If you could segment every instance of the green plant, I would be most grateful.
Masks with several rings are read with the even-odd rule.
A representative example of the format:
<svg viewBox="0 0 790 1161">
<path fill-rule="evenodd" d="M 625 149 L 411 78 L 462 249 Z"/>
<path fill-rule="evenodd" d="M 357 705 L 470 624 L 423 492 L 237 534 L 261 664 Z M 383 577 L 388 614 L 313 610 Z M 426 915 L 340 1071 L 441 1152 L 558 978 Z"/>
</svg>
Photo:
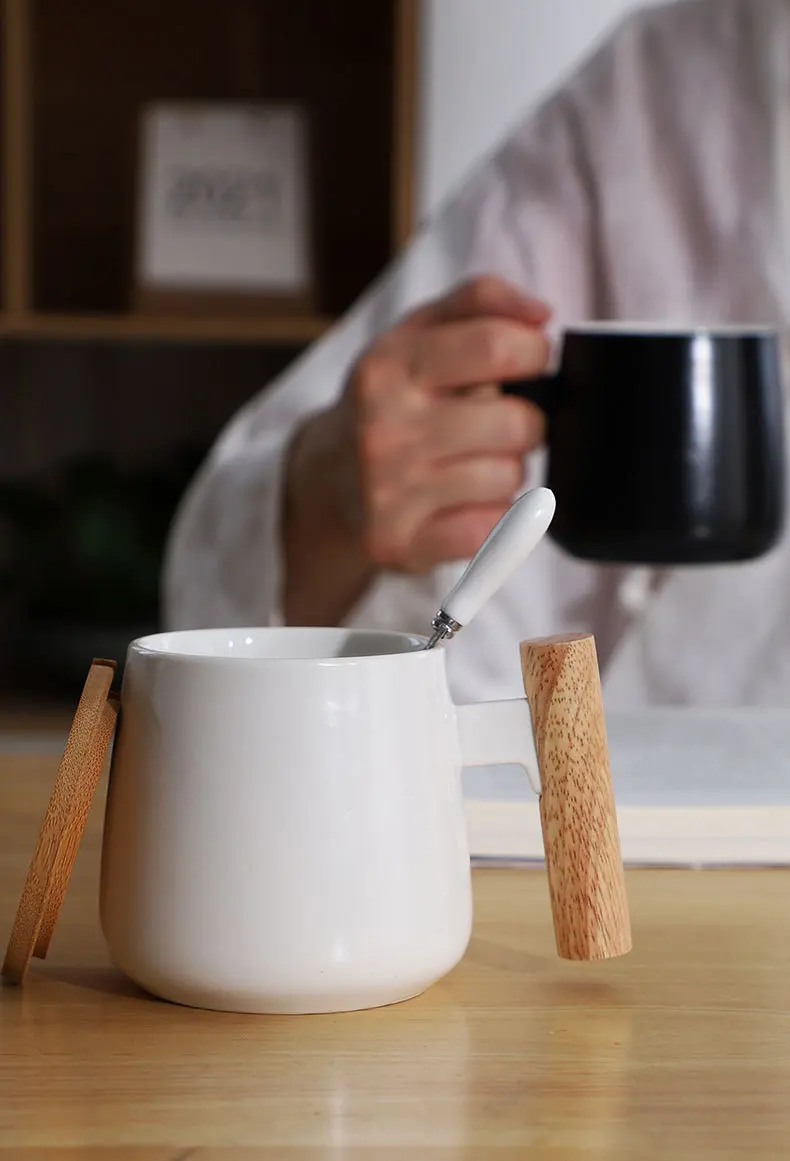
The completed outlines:
<svg viewBox="0 0 790 1161">
<path fill-rule="evenodd" d="M 123 472 L 107 458 L 87 458 L 65 465 L 48 484 L 0 484 L 0 541 L 5 545 L 0 563 L 0 587 L 21 595 L 28 618 L 100 624 L 157 620 L 161 563 L 168 530 L 180 496 L 203 455 L 202 451 L 186 451 L 166 463 L 136 472 Z"/>
</svg>

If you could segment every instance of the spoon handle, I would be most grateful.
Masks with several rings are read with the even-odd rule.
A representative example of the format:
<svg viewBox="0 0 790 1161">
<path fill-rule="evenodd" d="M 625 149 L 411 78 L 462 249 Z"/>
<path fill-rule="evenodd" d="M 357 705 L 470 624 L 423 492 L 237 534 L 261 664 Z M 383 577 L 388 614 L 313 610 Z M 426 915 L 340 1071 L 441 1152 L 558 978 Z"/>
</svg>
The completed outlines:
<svg viewBox="0 0 790 1161">
<path fill-rule="evenodd" d="M 499 588 L 520 563 L 531 553 L 546 533 L 553 517 L 556 505 L 554 495 L 548 488 L 538 487 L 524 494 L 515 501 L 491 531 L 457 583 L 445 599 L 434 621 L 434 635 L 429 643 L 429 648 L 442 638 L 451 637 L 471 619 Z"/>
</svg>

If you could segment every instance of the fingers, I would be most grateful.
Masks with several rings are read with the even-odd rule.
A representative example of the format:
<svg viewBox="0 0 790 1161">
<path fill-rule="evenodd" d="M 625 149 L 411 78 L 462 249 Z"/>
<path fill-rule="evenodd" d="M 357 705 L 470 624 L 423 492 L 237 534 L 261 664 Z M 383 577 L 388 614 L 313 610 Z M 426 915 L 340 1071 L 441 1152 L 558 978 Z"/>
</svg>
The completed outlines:
<svg viewBox="0 0 790 1161">
<path fill-rule="evenodd" d="M 549 316 L 548 308 L 502 280 L 487 278 L 470 281 L 439 301 L 425 305 L 376 341 L 355 365 L 347 393 L 353 414 L 361 533 L 368 559 L 377 565 L 411 572 L 472 555 L 515 496 L 523 479 L 524 456 L 542 442 L 545 420 L 537 408 L 523 400 L 502 395 L 497 384 L 509 379 L 534 377 L 545 372 L 550 353 L 543 327 Z"/>
<path fill-rule="evenodd" d="M 478 456 L 470 459 L 454 461 L 432 472 L 426 481 L 416 481 L 414 486 L 404 493 L 404 506 L 412 509 L 419 521 L 426 519 L 431 513 L 471 504 L 508 504 L 520 485 L 523 475 L 523 463 L 516 456 Z"/>
<path fill-rule="evenodd" d="M 419 395 L 415 399 L 393 394 L 374 408 L 367 409 L 360 417 L 358 436 L 360 459 L 369 486 L 398 488 L 405 492 L 413 478 L 423 481 L 428 474 L 452 461 L 478 457 L 510 455 L 520 459 L 541 444 L 545 430 L 545 416 L 533 404 L 514 397 L 504 397 L 498 392 L 492 396 L 477 396 L 430 401 Z"/>
<path fill-rule="evenodd" d="M 523 480 L 523 464 L 520 458 L 511 456 L 483 456 L 454 462 L 436 470 L 414 474 L 409 486 L 390 490 L 383 488 L 374 493 L 373 527 L 379 531 L 371 547 L 377 563 L 383 564 L 407 559 L 412 545 L 421 527 L 441 514 L 469 507 L 492 506 L 505 510 Z"/>
<path fill-rule="evenodd" d="M 408 335 L 392 332 L 374 344 L 358 363 L 354 378 L 356 387 L 367 401 L 390 397 L 394 391 L 402 391 L 412 386 L 431 393 L 455 393 L 460 388 L 467 388 L 514 379 L 535 377 L 545 372 L 549 359 L 548 339 L 542 330 L 501 319 L 476 319 L 431 327 Z"/>
<path fill-rule="evenodd" d="M 407 316 L 397 329 L 407 331 L 450 322 L 485 317 L 501 317 L 529 326 L 543 326 L 551 316 L 551 310 L 545 303 L 524 293 L 512 284 L 493 276 L 480 276 L 463 283 L 446 296 L 424 305 Z"/>
<path fill-rule="evenodd" d="M 546 370 L 549 357 L 548 339 L 543 331 L 507 320 L 491 318 L 444 324 L 418 332 L 403 351 L 408 360 L 407 374 L 410 380 L 431 391 L 443 391 L 494 381 L 534 377 Z"/>
<path fill-rule="evenodd" d="M 493 397 L 459 399 L 449 402 L 440 401 L 431 411 L 427 425 L 426 442 L 428 454 L 437 461 L 482 454 L 523 454 L 543 441 L 545 429 L 545 417 L 537 407 L 520 399 L 500 396 L 497 392 Z"/>
<path fill-rule="evenodd" d="M 415 573 L 425 573 L 438 564 L 468 560 L 475 554 L 493 527 L 505 513 L 507 505 L 481 505 L 439 513 L 419 528 L 409 547 L 408 568 Z"/>
</svg>

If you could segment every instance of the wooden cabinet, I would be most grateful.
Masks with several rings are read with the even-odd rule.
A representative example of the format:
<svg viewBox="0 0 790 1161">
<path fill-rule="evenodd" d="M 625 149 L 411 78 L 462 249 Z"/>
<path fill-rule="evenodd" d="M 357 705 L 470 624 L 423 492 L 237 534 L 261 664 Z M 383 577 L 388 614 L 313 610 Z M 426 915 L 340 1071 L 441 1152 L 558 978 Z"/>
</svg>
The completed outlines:
<svg viewBox="0 0 790 1161">
<path fill-rule="evenodd" d="M 397 251 L 411 230 L 418 0 L 92 0 L 0 0 L 0 601 L 0 701 L 51 694 L 72 697 L 83 681 L 85 657 L 123 654 L 127 640 L 158 625 L 157 577 L 166 529 L 180 490 L 229 418 L 344 312 Z M 138 127 L 143 106 L 158 100 L 281 100 L 301 104 L 308 123 L 316 294 L 314 313 L 231 312 L 191 315 L 160 305 L 154 314 L 134 310 L 132 270 Z M 45 506 L 47 521 L 31 531 L 26 525 L 28 506 Z"/>
<path fill-rule="evenodd" d="M 236 0 L 199 4 L 191 0 L 135 0 L 131 3 L 90 0 L 4 0 L 1 11 L 2 88 L 0 212 L 2 216 L 0 335 L 37 339 L 211 341 L 297 345 L 312 340 L 346 309 L 389 260 L 411 230 L 418 0 Z M 136 152 L 140 110 L 150 100 L 292 100 L 304 106 L 310 127 L 310 159 L 318 307 L 311 315 L 242 314 L 194 318 L 172 314 L 143 315 L 130 310 Z"/>
</svg>

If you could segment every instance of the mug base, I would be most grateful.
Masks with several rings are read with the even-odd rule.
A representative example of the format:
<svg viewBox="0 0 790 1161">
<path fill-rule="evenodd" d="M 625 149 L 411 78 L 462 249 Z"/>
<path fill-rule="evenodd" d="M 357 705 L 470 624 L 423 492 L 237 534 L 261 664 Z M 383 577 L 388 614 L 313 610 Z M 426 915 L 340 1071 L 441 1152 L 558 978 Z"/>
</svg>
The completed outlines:
<svg viewBox="0 0 790 1161">
<path fill-rule="evenodd" d="M 305 995 L 253 995 L 228 992 L 221 994 L 209 994 L 200 989 L 172 987 L 156 987 L 139 980 L 135 981 L 154 998 L 181 1006 L 210 1011 L 268 1015 L 303 1015 L 336 1014 L 397 1005 L 418 997 L 439 981 L 439 977 L 402 990 L 374 989 L 345 993 Z"/>
</svg>

